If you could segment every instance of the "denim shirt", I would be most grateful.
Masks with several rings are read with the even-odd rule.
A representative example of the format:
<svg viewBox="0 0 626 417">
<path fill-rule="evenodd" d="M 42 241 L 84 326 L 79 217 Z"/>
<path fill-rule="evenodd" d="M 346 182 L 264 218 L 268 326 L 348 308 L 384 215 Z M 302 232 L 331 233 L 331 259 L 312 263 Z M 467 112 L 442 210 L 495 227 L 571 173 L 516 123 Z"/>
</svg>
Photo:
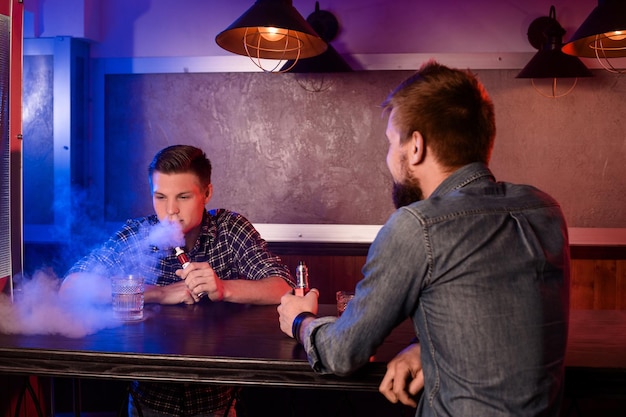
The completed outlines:
<svg viewBox="0 0 626 417">
<path fill-rule="evenodd" d="M 347 375 L 364 365 L 392 330 L 408 317 L 412 320 L 420 344 L 425 385 L 416 413 L 421 416 L 558 416 L 563 390 L 564 366 L 569 308 L 569 247 L 566 223 L 558 203 L 548 195 L 530 186 L 496 182 L 490 170 L 483 164 L 475 163 L 463 167 L 449 176 L 429 198 L 396 210 L 382 228 L 371 246 L 355 296 L 341 318 L 321 317 L 307 327 L 304 343 L 311 365 L 316 372 Z"/>
</svg>

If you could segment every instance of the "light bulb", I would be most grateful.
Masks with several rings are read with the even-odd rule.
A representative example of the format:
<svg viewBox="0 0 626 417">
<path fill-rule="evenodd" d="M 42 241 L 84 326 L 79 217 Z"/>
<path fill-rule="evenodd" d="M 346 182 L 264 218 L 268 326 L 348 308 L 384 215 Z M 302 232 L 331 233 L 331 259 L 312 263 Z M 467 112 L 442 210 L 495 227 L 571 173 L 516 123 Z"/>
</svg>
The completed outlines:
<svg viewBox="0 0 626 417">
<path fill-rule="evenodd" d="M 288 31 L 287 29 L 278 28 L 274 27 L 258 27 L 258 30 L 261 36 L 266 40 L 272 42 L 280 41 L 287 35 Z"/>
<path fill-rule="evenodd" d="M 617 31 L 607 32 L 605 35 L 610 39 L 614 41 L 620 41 L 626 39 L 626 31 L 619 30 Z"/>
</svg>

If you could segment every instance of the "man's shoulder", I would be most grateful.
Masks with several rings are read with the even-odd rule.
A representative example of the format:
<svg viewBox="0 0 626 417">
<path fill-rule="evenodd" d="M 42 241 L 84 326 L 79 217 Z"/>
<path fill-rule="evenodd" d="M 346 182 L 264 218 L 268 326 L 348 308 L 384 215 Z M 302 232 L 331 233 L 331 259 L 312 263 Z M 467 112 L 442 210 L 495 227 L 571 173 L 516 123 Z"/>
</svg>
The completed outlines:
<svg viewBox="0 0 626 417">
<path fill-rule="evenodd" d="M 158 217 L 155 214 L 146 216 L 127 219 L 122 226 L 120 231 L 117 233 L 130 232 L 137 232 L 141 230 L 155 225 L 159 223 Z"/>
<path fill-rule="evenodd" d="M 221 208 L 216 209 L 212 209 L 207 211 L 208 215 L 212 220 L 221 222 L 228 221 L 236 221 L 242 219 L 246 219 L 242 215 L 234 211 L 227 209 Z"/>
<path fill-rule="evenodd" d="M 548 193 L 534 186 L 529 184 L 505 182 L 499 182 L 495 184 L 502 190 L 502 194 L 509 206 L 516 207 L 519 209 L 529 209 L 541 207 L 551 207 L 560 206 L 557 200 Z"/>
<path fill-rule="evenodd" d="M 506 182 L 498 182 L 487 181 L 479 183 L 475 183 L 470 186 L 459 188 L 448 193 L 436 195 L 401 208 L 394 213 L 394 217 L 402 219 L 414 218 L 423 223 L 428 223 L 452 220 L 462 217 L 471 216 L 481 213 L 498 213 L 540 209 L 551 209 L 560 207 L 559 203 L 549 194 L 531 185 Z"/>
<path fill-rule="evenodd" d="M 226 228 L 230 229 L 234 228 L 238 229 L 243 229 L 254 228 L 251 222 L 244 216 L 237 212 L 230 210 L 221 208 L 219 209 L 213 209 L 208 211 L 209 221 L 214 224 L 217 229 L 221 229 Z"/>
<path fill-rule="evenodd" d="M 131 225 L 129 226 L 140 225 L 154 225 L 158 223 L 160 223 L 156 214 L 153 214 L 151 215 L 127 219 L 125 222 L 125 225 Z"/>
</svg>

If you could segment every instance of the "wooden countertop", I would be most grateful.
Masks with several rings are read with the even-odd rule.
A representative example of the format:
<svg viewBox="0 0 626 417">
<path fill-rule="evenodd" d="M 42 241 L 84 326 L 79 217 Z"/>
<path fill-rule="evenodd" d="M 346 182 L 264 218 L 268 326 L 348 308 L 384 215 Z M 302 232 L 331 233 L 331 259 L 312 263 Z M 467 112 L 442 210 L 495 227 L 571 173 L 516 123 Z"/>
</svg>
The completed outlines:
<svg viewBox="0 0 626 417">
<path fill-rule="evenodd" d="M 193 306 L 147 306 L 145 319 L 135 323 L 128 323 L 81 338 L 72 338 L 56 335 L 37 335 L 33 336 L 0 334 L 0 373 L 90 378 L 159 380 L 229 384 L 375 391 L 386 369 L 386 364 L 413 336 L 411 323 L 407 321 L 393 332 L 376 354 L 374 361 L 349 378 L 317 375 L 312 371 L 300 346 L 280 331 L 275 306 L 255 306 L 208 302 Z M 622 387 L 626 377 L 626 311 L 608 310 L 573 310 L 571 316 L 570 332 L 566 363 L 569 377 L 574 380 L 583 379 L 593 381 L 590 375 L 601 379 L 608 371 L 613 379 L 617 375 Z M 320 305 L 320 314 L 334 314 L 335 305 Z"/>
</svg>

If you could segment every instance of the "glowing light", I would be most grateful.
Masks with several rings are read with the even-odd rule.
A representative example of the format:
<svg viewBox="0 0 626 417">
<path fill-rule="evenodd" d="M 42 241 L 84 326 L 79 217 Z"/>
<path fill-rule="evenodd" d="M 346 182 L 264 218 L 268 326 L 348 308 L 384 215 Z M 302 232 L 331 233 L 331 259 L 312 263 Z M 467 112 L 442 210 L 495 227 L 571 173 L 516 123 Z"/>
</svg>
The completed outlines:
<svg viewBox="0 0 626 417">
<path fill-rule="evenodd" d="M 605 35 L 610 39 L 613 41 L 620 41 L 626 39 L 626 31 L 617 30 L 619 31 L 607 32 Z"/>
<path fill-rule="evenodd" d="M 281 40 L 287 35 L 288 31 L 287 29 L 278 28 L 274 27 L 258 27 L 258 30 L 261 36 L 266 40 L 270 42 L 276 42 Z"/>
</svg>

